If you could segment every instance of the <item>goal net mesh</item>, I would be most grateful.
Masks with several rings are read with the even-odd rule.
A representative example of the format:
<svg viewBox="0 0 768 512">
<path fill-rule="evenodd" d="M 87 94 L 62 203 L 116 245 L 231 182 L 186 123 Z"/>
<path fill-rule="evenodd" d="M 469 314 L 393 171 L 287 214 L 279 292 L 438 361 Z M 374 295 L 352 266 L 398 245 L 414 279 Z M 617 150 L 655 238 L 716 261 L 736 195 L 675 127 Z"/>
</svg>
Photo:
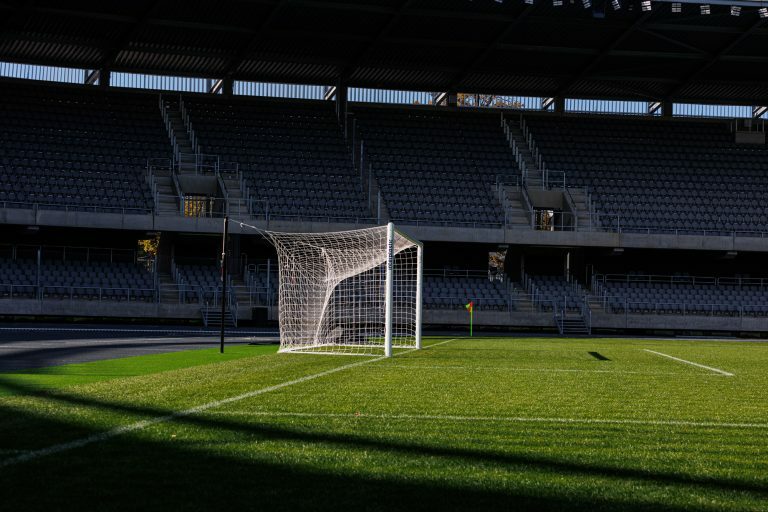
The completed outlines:
<svg viewBox="0 0 768 512">
<path fill-rule="evenodd" d="M 279 273 L 279 293 L 280 352 L 310 352 L 365 355 L 384 355 L 387 318 L 386 284 L 387 280 L 388 230 L 386 226 L 367 229 L 319 234 L 266 232 L 277 250 Z M 392 347 L 417 347 L 417 292 L 420 251 L 419 245 L 394 230 L 392 249 L 392 299 L 391 303 Z"/>
</svg>

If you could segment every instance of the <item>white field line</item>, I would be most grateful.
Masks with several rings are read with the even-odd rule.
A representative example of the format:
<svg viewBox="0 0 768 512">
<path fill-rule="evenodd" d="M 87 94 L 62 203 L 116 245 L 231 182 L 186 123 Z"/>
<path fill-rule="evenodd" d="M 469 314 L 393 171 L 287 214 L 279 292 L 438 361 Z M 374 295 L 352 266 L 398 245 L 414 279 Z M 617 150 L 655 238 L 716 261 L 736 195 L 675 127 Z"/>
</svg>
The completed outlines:
<svg viewBox="0 0 768 512">
<path fill-rule="evenodd" d="M 679 362 L 697 367 L 708 370 L 715 373 L 728 377 L 732 377 L 736 375 L 735 374 L 716 368 L 707 366 L 697 363 L 679 358 L 666 354 L 648 349 L 643 349 L 644 351 Z"/>
<path fill-rule="evenodd" d="M 618 374 L 649 375 L 681 375 L 680 373 L 670 372 L 648 372 L 613 370 L 566 369 L 546 368 L 530 368 L 493 366 L 475 367 L 456 365 L 418 365 L 398 364 L 389 366 L 405 369 L 456 369 L 473 371 L 478 370 L 486 371 L 519 372 L 564 373 L 585 373 Z"/>
<path fill-rule="evenodd" d="M 223 411 L 215 411 L 208 414 L 226 416 L 301 417 L 313 418 L 318 417 L 361 419 L 408 420 L 443 421 L 472 422 L 545 423 L 568 424 L 588 424 L 658 426 L 709 427 L 768 429 L 768 423 L 744 423 L 674 420 L 649 420 L 615 419 L 568 418 L 552 417 L 511 417 L 477 416 L 433 415 L 342 413 L 313 413 L 266 411 L 235 411 L 231 412 Z"/>
<path fill-rule="evenodd" d="M 252 391 L 228 398 L 211 402 L 184 410 L 122 426 L 83 438 L 50 446 L 45 448 L 30 451 L 21 455 L 0 461 L 0 469 L 100 442 L 128 433 L 138 431 L 154 425 L 197 414 L 218 407 L 316 379 L 352 368 L 384 360 L 389 358 L 382 356 L 371 359 L 344 365 L 321 372 Z M 425 349 L 445 344 L 459 339 L 455 338 L 422 347 Z M 419 349 L 411 349 L 398 354 L 397 356 L 412 352 Z"/>
</svg>

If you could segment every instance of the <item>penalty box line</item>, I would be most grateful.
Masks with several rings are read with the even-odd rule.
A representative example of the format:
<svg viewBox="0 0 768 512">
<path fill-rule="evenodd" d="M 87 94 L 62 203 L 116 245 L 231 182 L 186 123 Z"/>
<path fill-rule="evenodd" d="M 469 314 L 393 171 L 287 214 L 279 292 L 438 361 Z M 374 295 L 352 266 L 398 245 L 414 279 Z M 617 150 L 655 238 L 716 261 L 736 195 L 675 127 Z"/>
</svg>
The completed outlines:
<svg viewBox="0 0 768 512">
<path fill-rule="evenodd" d="M 429 421 L 438 421 L 506 423 L 534 423 L 620 425 L 653 426 L 675 426 L 713 428 L 739 428 L 768 429 L 768 423 L 717 422 L 684 420 L 650 420 L 583 418 L 543 417 L 480 416 L 440 415 L 381 414 L 361 413 L 324 413 L 269 411 L 214 411 L 208 414 L 223 416 L 280 417 L 317 418 L 368 419 Z"/>
<path fill-rule="evenodd" d="M 708 370 L 715 373 L 728 377 L 732 377 L 736 375 L 735 374 L 716 368 L 704 365 L 694 362 L 675 357 L 670 355 L 648 349 L 643 349 L 644 351 L 679 362 L 685 364 L 691 365 L 697 367 Z"/>
<path fill-rule="evenodd" d="M 389 358 L 382 356 L 367 360 L 348 364 L 274 385 L 244 393 L 240 395 L 211 402 L 184 410 L 118 427 L 80 439 L 54 445 L 44 448 L 27 452 L 21 455 L 0 461 L 0 469 L 101 442 L 129 433 L 139 431 L 152 426 L 197 414 L 215 408 L 313 380 L 345 370 L 381 361 Z M 426 349 L 434 347 L 458 340 L 460 338 L 454 338 L 422 347 Z M 397 357 L 420 349 L 411 349 L 395 355 Z"/>
</svg>

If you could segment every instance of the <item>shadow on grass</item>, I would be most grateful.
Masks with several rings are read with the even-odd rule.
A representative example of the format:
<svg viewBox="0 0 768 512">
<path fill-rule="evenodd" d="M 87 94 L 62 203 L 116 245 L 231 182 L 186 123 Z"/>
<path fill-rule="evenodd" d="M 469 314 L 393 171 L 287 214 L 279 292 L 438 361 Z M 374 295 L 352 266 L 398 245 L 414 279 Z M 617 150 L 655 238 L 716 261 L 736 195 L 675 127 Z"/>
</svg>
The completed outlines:
<svg viewBox="0 0 768 512">
<path fill-rule="evenodd" d="M 512 480 L 506 489 L 484 488 L 488 482 L 472 485 L 472 473 L 466 474 L 467 485 L 459 486 L 446 481 L 438 464 L 436 474 L 428 480 L 369 476 L 321 470 L 297 459 L 281 463 L 250 460 L 248 450 L 258 448 L 258 441 L 287 441 L 299 445 L 330 444 L 341 449 L 386 453 L 406 457 L 438 457 L 455 466 L 449 470 L 472 472 L 472 467 L 481 464 L 512 472 L 537 471 L 578 478 L 603 478 L 633 480 L 655 485 L 660 495 L 671 496 L 678 492 L 713 491 L 729 494 L 749 493 L 756 503 L 768 498 L 767 487 L 736 481 L 556 460 L 529 455 L 427 445 L 324 432 L 309 432 L 271 425 L 251 424 L 220 418 L 186 416 L 175 419 L 174 423 L 239 434 L 254 448 L 241 449 L 231 456 L 205 452 L 206 442 L 190 443 L 143 439 L 129 434 L 40 459 L 0 469 L 0 498 L 7 509 L 165 509 L 255 508 L 261 510 L 567 510 L 680 511 L 690 509 L 662 503 L 632 503 L 632 496 L 617 497 L 609 490 L 599 496 L 580 497 L 578 485 L 551 478 L 550 489 L 518 488 Z M 5 430 L 0 447 L 8 450 L 29 447 L 33 439 L 36 446 L 46 446 L 99 433 L 86 427 L 0 406 L 0 424 L 24 430 L 17 433 Z M 94 409 L 93 413 L 108 412 L 154 417 L 169 415 L 173 411 L 114 403 L 60 392 L 42 393 L 0 378 L 0 384 L 63 404 Z M 212 441 L 220 449 L 226 449 L 226 442 Z"/>
<path fill-rule="evenodd" d="M 66 364 L 91 362 L 106 359 L 174 352 L 184 350 L 213 348 L 218 346 L 218 340 L 212 339 L 208 341 L 182 341 L 174 340 L 149 342 L 145 341 L 114 343 L 94 343 L 79 345 L 52 346 L 14 350 L 0 355 L 0 372 L 20 372 L 34 370 Z M 5 343 L 6 347 L 14 348 L 12 343 Z M 164 348 L 163 352 L 157 351 Z"/>
</svg>

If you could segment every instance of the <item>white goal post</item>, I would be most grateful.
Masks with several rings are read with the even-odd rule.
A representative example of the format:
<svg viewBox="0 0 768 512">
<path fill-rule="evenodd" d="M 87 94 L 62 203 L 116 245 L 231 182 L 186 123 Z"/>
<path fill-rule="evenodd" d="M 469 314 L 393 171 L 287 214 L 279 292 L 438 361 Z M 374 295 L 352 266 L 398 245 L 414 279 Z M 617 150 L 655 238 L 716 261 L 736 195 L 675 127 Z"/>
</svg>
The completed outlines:
<svg viewBox="0 0 768 512">
<path fill-rule="evenodd" d="M 392 356 L 393 348 L 421 348 L 423 245 L 390 223 L 386 226 L 340 232 L 318 233 L 290 233 L 261 231 L 274 245 L 277 251 L 279 274 L 279 292 L 280 352 L 307 352 L 328 354 Z"/>
</svg>

